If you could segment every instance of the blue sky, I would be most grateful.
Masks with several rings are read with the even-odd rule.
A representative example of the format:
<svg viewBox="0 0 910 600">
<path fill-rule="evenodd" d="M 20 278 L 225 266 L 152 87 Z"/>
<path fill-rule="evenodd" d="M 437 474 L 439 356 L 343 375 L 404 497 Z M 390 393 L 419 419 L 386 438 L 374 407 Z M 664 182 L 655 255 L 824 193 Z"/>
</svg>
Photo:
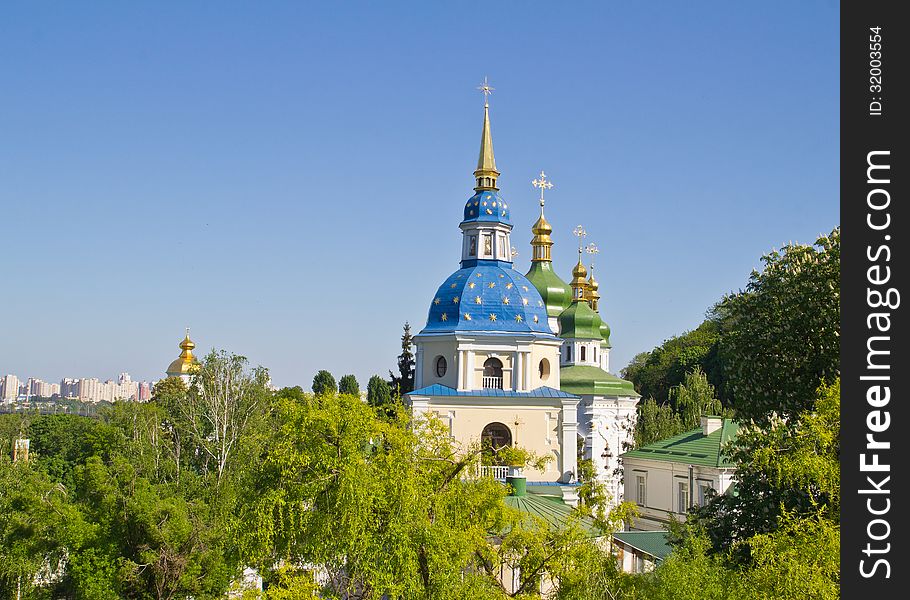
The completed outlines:
<svg viewBox="0 0 910 600">
<path fill-rule="evenodd" d="M 482 98 L 475 88 L 485 75 L 496 89 L 491 99 L 492 130 L 502 193 L 511 206 L 519 271 L 528 269 L 530 229 L 538 208 L 530 180 L 544 168 L 556 186 L 548 194 L 547 215 L 555 230 L 554 262 L 566 280 L 575 257 L 572 228 L 581 222 L 601 249 L 597 262 L 603 313 L 613 332 L 612 370 L 617 371 L 636 354 L 699 324 L 708 308 L 725 293 L 742 287 L 763 253 L 788 241 L 810 242 L 839 223 L 838 5 L 834 2 L 668 2 L 101 3 L 5 3 L 0 10 L 0 372 L 53 380 L 75 376 L 158 378 L 176 353 L 186 325 L 201 349 L 226 348 L 270 369 L 276 385 L 308 385 L 319 368 L 366 378 L 394 367 L 404 320 L 420 330 L 437 286 L 459 265 L 461 209 L 472 188 L 482 120 Z"/>
</svg>

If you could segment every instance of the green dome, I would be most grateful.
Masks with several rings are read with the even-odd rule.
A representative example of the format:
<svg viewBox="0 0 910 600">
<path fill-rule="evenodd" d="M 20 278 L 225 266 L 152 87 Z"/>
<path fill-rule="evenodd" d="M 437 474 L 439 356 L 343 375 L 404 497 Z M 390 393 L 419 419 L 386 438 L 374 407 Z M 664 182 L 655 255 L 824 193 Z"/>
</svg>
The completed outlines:
<svg viewBox="0 0 910 600">
<path fill-rule="evenodd" d="M 570 305 L 573 295 L 571 289 L 553 270 L 551 261 L 534 261 L 526 277 L 534 286 L 542 297 L 549 317 L 557 317 Z"/>
<path fill-rule="evenodd" d="M 598 313 L 593 310 L 586 301 L 573 301 L 571 305 L 560 314 L 558 319 L 559 325 L 560 337 L 568 339 L 603 340 L 602 328 L 604 324 Z"/>
<path fill-rule="evenodd" d="M 611 348 L 610 337 L 611 330 L 610 329 L 606 322 L 602 320 L 600 328 L 601 336 L 603 339 L 602 347 Z"/>
</svg>

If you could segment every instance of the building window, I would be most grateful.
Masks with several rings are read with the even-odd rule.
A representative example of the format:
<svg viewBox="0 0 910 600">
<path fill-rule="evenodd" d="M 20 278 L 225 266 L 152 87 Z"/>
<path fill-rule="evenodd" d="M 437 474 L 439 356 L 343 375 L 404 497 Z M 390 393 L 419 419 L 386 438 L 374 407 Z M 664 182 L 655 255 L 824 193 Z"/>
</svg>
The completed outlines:
<svg viewBox="0 0 910 600">
<path fill-rule="evenodd" d="M 492 234 L 483 234 L 483 257 L 492 257 L 493 253 L 492 248 Z"/>
<path fill-rule="evenodd" d="M 512 442 L 512 437 L 511 432 L 507 426 L 498 422 L 494 422 L 485 426 L 481 434 L 481 440 L 483 448 L 489 448 L 495 451 L 507 446 L 511 446 Z"/>
<path fill-rule="evenodd" d="M 580 361 L 583 362 L 586 360 L 586 347 L 582 345 L 581 347 L 580 345 Z"/>
<path fill-rule="evenodd" d="M 567 361 L 571 361 L 572 359 L 572 347 L 570 346 L 566 346 Z"/>
<path fill-rule="evenodd" d="M 435 363 L 436 376 L 440 378 L 444 377 L 446 373 L 447 369 L 447 362 L 444 356 L 438 356 Z"/>
<path fill-rule="evenodd" d="M 637 493 L 637 503 L 641 506 L 647 506 L 647 500 L 646 477 L 643 475 L 636 475 Z"/>
<path fill-rule="evenodd" d="M 707 502 L 707 498 L 710 490 L 712 489 L 709 483 L 705 482 L 699 482 L 698 487 L 698 506 L 704 506 Z"/>
<path fill-rule="evenodd" d="M 678 513 L 686 513 L 689 506 L 689 487 L 687 482 L 678 482 Z"/>
<path fill-rule="evenodd" d="M 497 238 L 498 253 L 499 257 L 503 259 L 507 257 L 506 238 L 504 235 L 499 235 Z"/>
<path fill-rule="evenodd" d="M 492 357 L 486 360 L 483 365 L 483 388 L 503 389 L 503 376 L 502 363 L 499 359 Z"/>
<path fill-rule="evenodd" d="M 477 236 L 472 234 L 469 238 L 469 248 L 468 252 L 469 256 L 476 256 L 477 252 Z"/>
<path fill-rule="evenodd" d="M 644 559 L 642 555 L 636 553 L 634 556 L 634 572 L 638 574 L 644 573 L 645 569 L 645 563 Z"/>
<path fill-rule="evenodd" d="M 544 358 L 539 363 L 539 378 L 544 381 L 548 380 L 550 373 L 550 365 L 548 360 Z"/>
</svg>

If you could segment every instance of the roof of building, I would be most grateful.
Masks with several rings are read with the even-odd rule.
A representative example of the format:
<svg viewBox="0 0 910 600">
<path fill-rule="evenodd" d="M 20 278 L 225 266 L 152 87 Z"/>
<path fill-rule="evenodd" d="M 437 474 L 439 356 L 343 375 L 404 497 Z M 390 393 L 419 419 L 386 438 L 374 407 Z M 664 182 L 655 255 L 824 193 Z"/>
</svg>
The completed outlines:
<svg viewBox="0 0 910 600">
<path fill-rule="evenodd" d="M 630 531 L 614 533 L 613 538 L 620 541 L 624 544 L 651 556 L 661 561 L 672 552 L 672 548 L 668 543 L 668 531 Z"/>
<path fill-rule="evenodd" d="M 186 335 L 178 346 L 182 351 L 178 358 L 171 362 L 166 371 L 166 375 L 171 377 L 192 374 L 198 367 L 198 361 L 192 351 L 197 346 L 190 338 L 188 329 Z"/>
<path fill-rule="evenodd" d="M 596 536 L 600 535 L 600 531 L 591 519 L 582 515 L 576 510 L 552 496 L 544 496 L 533 493 L 528 493 L 522 496 L 509 495 L 504 498 L 505 504 L 522 512 L 545 521 L 553 529 L 567 527 L 574 523 L 578 525 L 587 535 Z"/>
<path fill-rule="evenodd" d="M 405 395 L 435 396 L 444 397 L 448 396 L 471 397 L 504 397 L 527 398 L 577 398 L 573 394 L 553 388 L 544 386 L 525 392 L 487 388 L 479 390 L 461 391 L 439 384 L 433 384 L 410 392 Z"/>
<path fill-rule="evenodd" d="M 701 428 L 691 430 L 621 454 L 622 458 L 637 458 L 723 468 L 733 467 L 734 465 L 723 451 L 725 445 L 730 441 L 735 439 L 738 431 L 738 425 L 734 420 L 724 418 L 721 427 L 706 436 Z"/>
<path fill-rule="evenodd" d="M 498 191 L 490 190 L 484 190 L 482 191 L 477 191 L 466 203 L 464 210 L 464 218 L 463 222 L 495 222 L 512 225 L 509 217 L 510 211 L 507 204 L 502 198 Z"/>
<path fill-rule="evenodd" d="M 592 365 L 575 365 L 560 367 L 560 389 L 578 395 L 587 395 L 633 397 L 641 397 L 636 391 L 632 383 L 615 376 L 600 368 Z"/>
<path fill-rule="evenodd" d="M 599 314 L 591 308 L 587 301 L 581 300 L 576 300 L 558 316 L 560 332 L 560 337 L 567 339 L 603 340 L 601 329 L 603 321 Z"/>
<path fill-rule="evenodd" d="M 460 269 L 448 277 L 438 289 L 430 306 L 427 323 L 424 332 L 441 332 L 446 331 L 543 333 L 552 336 L 547 321 L 547 312 L 540 294 L 531 282 L 520 273 L 501 261 L 479 261 L 476 265 Z"/>
</svg>

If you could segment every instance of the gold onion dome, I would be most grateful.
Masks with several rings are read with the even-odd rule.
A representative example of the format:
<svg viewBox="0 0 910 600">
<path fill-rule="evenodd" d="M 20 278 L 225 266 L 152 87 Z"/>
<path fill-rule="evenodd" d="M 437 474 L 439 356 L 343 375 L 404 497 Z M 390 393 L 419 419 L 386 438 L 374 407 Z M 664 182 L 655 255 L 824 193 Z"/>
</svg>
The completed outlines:
<svg viewBox="0 0 910 600">
<path fill-rule="evenodd" d="M 192 350 L 197 346 L 190 338 L 188 329 L 186 335 L 179 345 L 182 353 L 169 366 L 166 372 L 167 376 L 174 376 L 187 375 L 192 373 L 198 364 L 197 360 L 193 354 Z"/>
<path fill-rule="evenodd" d="M 573 278 L 573 285 L 575 281 L 580 279 L 582 283 L 586 283 L 584 281 L 587 275 L 587 270 L 583 264 L 580 257 L 578 261 L 572 272 Z"/>
<path fill-rule="evenodd" d="M 582 263 L 581 256 L 579 256 L 579 260 L 572 272 L 573 278 L 570 284 L 573 291 L 573 300 L 583 301 L 587 300 L 587 291 L 588 285 L 586 279 L 587 271 Z"/>
</svg>

